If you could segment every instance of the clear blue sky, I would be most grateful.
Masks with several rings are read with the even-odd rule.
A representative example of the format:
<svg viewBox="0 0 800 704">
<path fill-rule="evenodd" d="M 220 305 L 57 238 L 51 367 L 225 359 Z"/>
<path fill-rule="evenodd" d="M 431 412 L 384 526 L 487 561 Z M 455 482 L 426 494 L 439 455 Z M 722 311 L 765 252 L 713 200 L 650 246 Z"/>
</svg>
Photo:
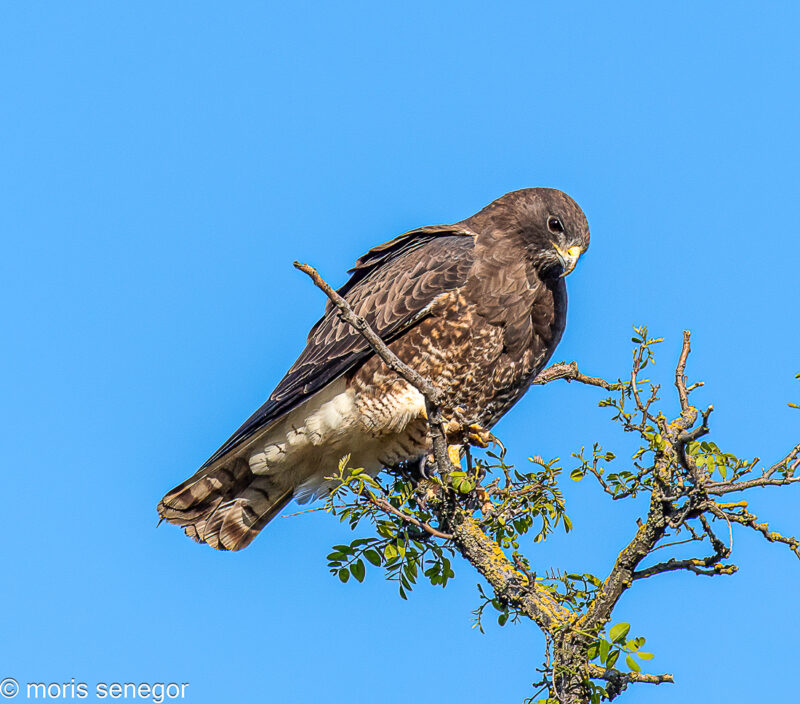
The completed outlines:
<svg viewBox="0 0 800 704">
<path fill-rule="evenodd" d="M 630 325 L 644 323 L 667 339 L 657 369 L 668 374 L 684 327 L 695 333 L 690 375 L 708 382 L 698 401 L 715 403 L 713 440 L 737 453 L 774 458 L 800 438 L 800 416 L 785 401 L 800 401 L 798 312 L 798 9 L 792 2 L 619 3 L 527 1 L 492 7 L 485 2 L 334 3 L 4 3 L 0 13 L 2 107 L 0 111 L 0 212 L 3 343 L 1 353 L 3 479 L 0 674 L 25 681 L 189 681 L 189 702 L 517 702 L 529 694 L 544 642 L 531 625 L 471 631 L 477 576 L 458 562 L 456 582 L 447 591 L 421 586 L 406 603 L 373 571 L 364 585 L 342 585 L 326 573 L 327 548 L 351 535 L 323 514 L 277 520 L 242 554 L 222 554 L 192 543 L 171 525 L 156 529 L 155 504 L 164 491 L 189 474 L 263 401 L 298 352 L 324 300 L 290 261 L 308 260 L 334 283 L 366 248 L 416 226 L 459 220 L 510 189 L 538 185 L 562 188 L 582 204 L 591 225 L 592 247 L 571 278 L 568 328 L 556 358 L 576 359 L 590 373 L 618 375 L 629 367 Z M 790 553 L 741 532 L 734 539 L 740 574 L 712 580 L 681 573 L 647 581 L 625 597 L 618 611 L 656 654 L 653 670 L 674 672 L 678 686 L 634 690 L 625 702 L 795 701 L 799 564 Z M 562 457 L 595 439 L 624 450 L 592 390 L 556 385 L 533 389 L 497 428 L 517 462 L 533 453 Z M 602 572 L 634 528 L 637 506 L 608 505 L 598 487 L 564 481 L 576 532 L 529 550 L 536 567 Z M 798 532 L 797 490 L 757 494 L 752 508 L 778 529 Z"/>
</svg>

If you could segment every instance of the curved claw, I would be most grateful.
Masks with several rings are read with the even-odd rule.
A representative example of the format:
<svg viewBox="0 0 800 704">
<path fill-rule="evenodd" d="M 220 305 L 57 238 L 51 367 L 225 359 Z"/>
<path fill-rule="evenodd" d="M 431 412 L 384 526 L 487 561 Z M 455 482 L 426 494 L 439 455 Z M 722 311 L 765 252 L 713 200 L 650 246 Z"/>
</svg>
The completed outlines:
<svg viewBox="0 0 800 704">
<path fill-rule="evenodd" d="M 466 439 L 471 445 L 485 449 L 490 446 L 490 444 L 498 442 L 491 432 L 487 430 L 477 423 L 474 423 L 466 427 L 467 432 Z"/>
</svg>

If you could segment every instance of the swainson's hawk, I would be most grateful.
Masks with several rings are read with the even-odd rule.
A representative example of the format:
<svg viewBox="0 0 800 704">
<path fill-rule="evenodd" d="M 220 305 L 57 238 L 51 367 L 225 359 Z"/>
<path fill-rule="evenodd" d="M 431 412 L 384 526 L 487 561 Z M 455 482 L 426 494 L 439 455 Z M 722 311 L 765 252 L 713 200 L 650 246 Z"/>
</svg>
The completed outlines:
<svg viewBox="0 0 800 704">
<path fill-rule="evenodd" d="M 575 201 L 556 189 L 533 188 L 508 193 L 467 219 L 453 225 L 437 225 L 412 230 L 370 250 L 355 263 L 350 280 L 338 290 L 402 360 L 432 380 L 467 417 L 490 429 L 526 391 L 531 381 L 550 358 L 564 330 L 567 300 L 564 278 L 590 244 L 587 220 Z M 292 497 L 304 501 L 324 494 L 341 457 L 351 453 L 351 465 L 373 472 L 428 455 L 430 448 L 422 395 L 384 365 L 359 333 L 342 320 L 329 303 L 323 317 L 311 328 L 305 349 L 266 401 L 194 475 L 168 493 L 157 506 L 161 517 L 184 528 L 188 536 L 219 549 L 237 550 L 246 546 Z"/>
</svg>

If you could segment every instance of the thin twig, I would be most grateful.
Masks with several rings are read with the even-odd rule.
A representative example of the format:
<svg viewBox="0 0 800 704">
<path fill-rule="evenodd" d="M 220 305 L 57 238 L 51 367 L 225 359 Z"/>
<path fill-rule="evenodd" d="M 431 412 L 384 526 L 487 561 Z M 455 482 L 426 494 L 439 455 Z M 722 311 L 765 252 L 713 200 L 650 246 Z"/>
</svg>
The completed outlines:
<svg viewBox="0 0 800 704">
<path fill-rule="evenodd" d="M 313 280 L 314 284 L 324 292 L 339 311 L 343 319 L 363 336 L 373 350 L 383 361 L 387 366 L 401 376 L 435 404 L 441 404 L 444 399 L 443 393 L 437 388 L 425 377 L 399 359 L 388 347 L 380 337 L 362 317 L 357 315 L 343 297 L 324 281 L 317 271 L 309 265 L 295 261 L 293 266 L 305 273 Z"/>
<path fill-rule="evenodd" d="M 321 506 L 319 507 L 315 507 L 293 513 L 289 514 L 281 514 L 280 517 L 283 518 L 295 517 L 301 515 L 313 512 L 322 511 L 326 510 L 326 506 Z"/>
<path fill-rule="evenodd" d="M 406 522 L 416 526 L 433 536 L 447 540 L 452 540 L 453 534 L 442 532 L 426 523 L 415 518 L 397 509 L 388 502 L 373 495 L 362 494 L 364 498 L 381 510 L 387 513 L 395 516 Z"/>
<path fill-rule="evenodd" d="M 585 384 L 599 387 L 609 390 L 620 390 L 625 388 L 625 383 L 620 381 L 612 383 L 598 377 L 593 377 L 583 374 L 579 371 L 577 363 L 574 361 L 569 363 L 563 362 L 554 364 L 541 371 L 534 379 L 530 385 L 543 385 L 562 378 L 568 382 L 575 381 Z"/>
</svg>

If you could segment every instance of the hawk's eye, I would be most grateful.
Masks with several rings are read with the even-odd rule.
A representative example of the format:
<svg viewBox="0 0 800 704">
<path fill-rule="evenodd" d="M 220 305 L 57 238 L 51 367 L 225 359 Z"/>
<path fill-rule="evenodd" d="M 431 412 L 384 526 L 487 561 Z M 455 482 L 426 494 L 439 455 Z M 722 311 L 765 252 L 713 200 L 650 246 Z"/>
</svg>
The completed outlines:
<svg viewBox="0 0 800 704">
<path fill-rule="evenodd" d="M 559 218 L 555 217 L 550 217 L 547 222 L 548 228 L 551 232 L 555 234 L 564 232 L 564 228 L 562 223 Z"/>
</svg>

